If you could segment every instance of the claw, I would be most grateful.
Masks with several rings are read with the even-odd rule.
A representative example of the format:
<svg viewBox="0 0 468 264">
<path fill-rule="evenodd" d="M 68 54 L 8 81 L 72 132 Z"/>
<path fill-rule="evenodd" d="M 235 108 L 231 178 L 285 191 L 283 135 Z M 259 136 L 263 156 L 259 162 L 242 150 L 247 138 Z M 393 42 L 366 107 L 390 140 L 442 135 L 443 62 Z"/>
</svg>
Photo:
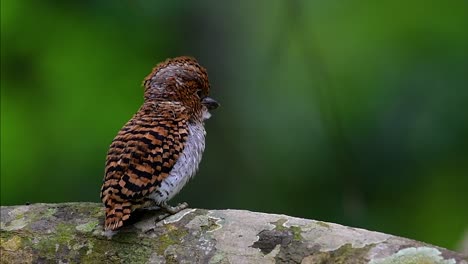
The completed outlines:
<svg viewBox="0 0 468 264">
<path fill-rule="evenodd" d="M 167 213 L 163 213 L 163 214 L 158 215 L 155 220 L 155 224 L 156 223 L 166 218 L 172 214 Z"/>
<path fill-rule="evenodd" d="M 182 210 L 186 209 L 188 206 L 189 205 L 185 202 L 181 203 L 180 203 L 176 206 L 171 206 L 166 203 L 160 205 L 160 207 L 170 214 L 175 214 L 181 211 Z"/>
<path fill-rule="evenodd" d="M 181 203 L 180 203 L 176 206 L 171 206 L 166 203 L 163 203 L 158 206 L 158 207 L 166 212 L 167 213 L 163 213 L 157 216 L 155 220 L 156 223 L 166 218 L 171 215 L 173 215 L 187 208 L 188 206 L 189 205 L 185 202 Z"/>
</svg>

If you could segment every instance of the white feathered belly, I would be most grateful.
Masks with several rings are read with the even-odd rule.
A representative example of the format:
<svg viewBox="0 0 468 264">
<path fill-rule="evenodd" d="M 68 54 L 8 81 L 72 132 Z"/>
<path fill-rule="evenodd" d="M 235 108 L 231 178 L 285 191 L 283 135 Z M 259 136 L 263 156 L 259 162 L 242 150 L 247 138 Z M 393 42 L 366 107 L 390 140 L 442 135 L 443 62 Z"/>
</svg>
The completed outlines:
<svg viewBox="0 0 468 264">
<path fill-rule="evenodd" d="M 159 188 L 148 197 L 155 200 L 158 205 L 173 198 L 197 172 L 199 164 L 200 163 L 205 146 L 205 135 L 206 133 L 203 124 L 189 124 L 188 129 L 188 138 L 185 144 L 185 146 L 182 152 L 171 171 L 166 179 L 164 179 Z"/>
</svg>

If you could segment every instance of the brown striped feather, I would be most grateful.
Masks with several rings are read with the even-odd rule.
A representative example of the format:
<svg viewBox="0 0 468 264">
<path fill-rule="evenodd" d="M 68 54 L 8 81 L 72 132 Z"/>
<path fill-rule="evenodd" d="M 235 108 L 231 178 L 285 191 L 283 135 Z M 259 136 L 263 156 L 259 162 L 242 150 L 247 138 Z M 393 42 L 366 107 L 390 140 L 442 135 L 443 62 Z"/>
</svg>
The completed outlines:
<svg viewBox="0 0 468 264">
<path fill-rule="evenodd" d="M 187 118 L 184 113 L 184 108 L 164 103 L 146 103 L 141 108 L 151 108 L 153 111 L 139 111 L 120 131 L 113 141 L 108 152 L 105 171 L 105 177 L 101 192 L 101 198 L 106 207 L 105 230 L 114 230 L 122 226 L 124 221 L 128 219 L 133 210 L 144 205 L 145 198 L 157 189 L 161 183 L 169 174 L 184 146 L 187 136 Z M 170 106 L 170 116 L 165 114 Z M 177 113 L 176 119 L 173 114 Z"/>
</svg>

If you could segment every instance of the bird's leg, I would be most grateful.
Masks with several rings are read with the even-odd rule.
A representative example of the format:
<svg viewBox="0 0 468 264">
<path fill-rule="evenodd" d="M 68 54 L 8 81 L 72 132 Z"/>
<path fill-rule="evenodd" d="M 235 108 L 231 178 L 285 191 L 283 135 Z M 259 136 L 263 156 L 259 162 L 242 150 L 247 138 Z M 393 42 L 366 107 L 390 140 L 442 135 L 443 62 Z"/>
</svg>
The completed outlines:
<svg viewBox="0 0 468 264">
<path fill-rule="evenodd" d="M 156 203 L 153 199 L 145 199 L 145 200 L 143 204 L 140 208 L 144 210 L 153 211 L 159 210 L 161 209 L 160 205 Z"/>
<path fill-rule="evenodd" d="M 162 220 L 171 215 L 175 214 L 184 209 L 188 207 L 188 204 L 185 202 L 181 203 L 174 207 L 169 205 L 165 202 L 162 203 L 157 205 L 153 206 L 163 210 L 164 212 L 157 216 L 155 220 L 156 223 Z"/>
<path fill-rule="evenodd" d="M 156 217 L 155 222 L 156 223 L 166 218 L 172 214 L 165 212 L 163 213 L 162 213 Z"/>
<path fill-rule="evenodd" d="M 176 206 L 170 206 L 165 202 L 161 204 L 160 205 L 161 209 L 162 209 L 169 213 L 170 214 L 175 214 L 182 210 L 186 209 L 188 206 L 188 204 L 186 202 L 180 203 Z"/>
</svg>

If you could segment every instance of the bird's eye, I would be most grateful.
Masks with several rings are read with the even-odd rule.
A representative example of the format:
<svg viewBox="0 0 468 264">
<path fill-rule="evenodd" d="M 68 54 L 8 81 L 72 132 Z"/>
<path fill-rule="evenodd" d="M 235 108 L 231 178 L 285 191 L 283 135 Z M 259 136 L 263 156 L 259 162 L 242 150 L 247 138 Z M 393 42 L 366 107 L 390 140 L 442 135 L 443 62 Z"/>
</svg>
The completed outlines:
<svg viewBox="0 0 468 264">
<path fill-rule="evenodd" d="M 200 99 L 202 98 L 202 90 L 197 90 L 197 94 Z"/>
</svg>

